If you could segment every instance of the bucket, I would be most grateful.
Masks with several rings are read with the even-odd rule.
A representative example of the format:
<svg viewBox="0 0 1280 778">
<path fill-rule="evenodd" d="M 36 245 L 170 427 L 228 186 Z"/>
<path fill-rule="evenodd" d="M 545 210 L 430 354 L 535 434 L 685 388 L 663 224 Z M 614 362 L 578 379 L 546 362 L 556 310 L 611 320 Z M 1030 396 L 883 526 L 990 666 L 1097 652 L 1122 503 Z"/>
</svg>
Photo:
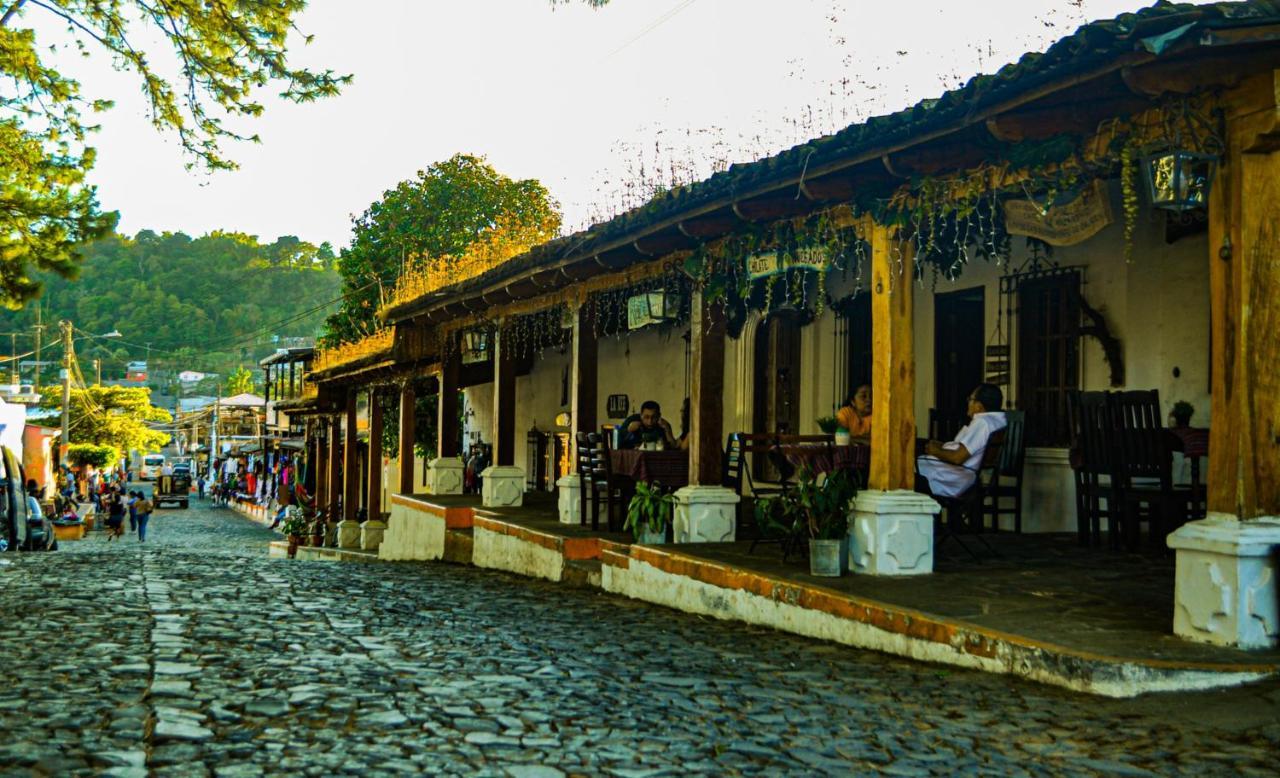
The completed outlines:
<svg viewBox="0 0 1280 778">
<path fill-rule="evenodd" d="M 840 577 L 847 564 L 847 551 L 846 538 L 837 540 L 810 540 L 809 545 L 810 573 L 815 576 L 832 577 Z"/>
</svg>

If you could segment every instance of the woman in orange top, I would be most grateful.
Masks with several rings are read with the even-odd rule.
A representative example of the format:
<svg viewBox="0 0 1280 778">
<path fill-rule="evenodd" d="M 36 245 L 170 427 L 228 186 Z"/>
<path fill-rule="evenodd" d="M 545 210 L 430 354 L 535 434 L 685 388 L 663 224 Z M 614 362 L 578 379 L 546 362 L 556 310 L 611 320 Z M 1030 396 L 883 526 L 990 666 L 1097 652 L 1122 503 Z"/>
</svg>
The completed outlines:
<svg viewBox="0 0 1280 778">
<path fill-rule="evenodd" d="M 840 408 L 836 415 L 837 421 L 840 427 L 848 430 L 852 438 L 868 438 L 871 431 L 872 394 L 870 385 L 864 385 L 858 387 L 848 399 L 844 407 Z"/>
</svg>

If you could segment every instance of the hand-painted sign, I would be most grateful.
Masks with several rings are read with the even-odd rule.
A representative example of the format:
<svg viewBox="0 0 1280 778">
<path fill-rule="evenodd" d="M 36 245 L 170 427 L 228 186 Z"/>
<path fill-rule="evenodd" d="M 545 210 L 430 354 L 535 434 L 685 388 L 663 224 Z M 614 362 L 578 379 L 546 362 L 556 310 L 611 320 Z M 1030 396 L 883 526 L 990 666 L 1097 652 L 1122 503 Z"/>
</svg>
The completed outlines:
<svg viewBox="0 0 1280 778">
<path fill-rule="evenodd" d="M 1078 244 L 1091 237 L 1113 221 L 1108 191 L 1104 182 L 1096 179 L 1090 184 L 1084 186 L 1075 200 L 1062 204 L 1055 204 L 1046 212 L 1029 200 L 1013 199 L 1004 203 L 1006 229 L 1009 234 L 1030 236 L 1055 246 L 1068 246 Z"/>
<path fill-rule="evenodd" d="M 628 329 L 634 330 L 656 323 L 673 320 L 677 317 L 680 305 L 680 300 L 679 296 L 663 292 L 649 292 L 630 297 L 627 301 L 627 313 Z"/>
<path fill-rule="evenodd" d="M 788 252 L 784 254 L 778 251 L 771 251 L 747 257 L 747 269 L 750 279 L 757 279 L 784 272 L 794 268 L 804 268 L 818 270 L 825 268 L 829 263 L 829 257 L 824 249 L 816 247 L 799 248 L 795 253 Z"/>
</svg>

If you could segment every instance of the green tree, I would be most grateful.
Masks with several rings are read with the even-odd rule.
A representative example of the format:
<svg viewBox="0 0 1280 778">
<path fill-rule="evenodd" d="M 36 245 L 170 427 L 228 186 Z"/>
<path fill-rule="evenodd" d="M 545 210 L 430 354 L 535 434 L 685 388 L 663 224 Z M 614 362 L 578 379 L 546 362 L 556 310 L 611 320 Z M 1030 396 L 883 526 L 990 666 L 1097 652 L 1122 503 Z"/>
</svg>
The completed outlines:
<svg viewBox="0 0 1280 778">
<path fill-rule="evenodd" d="M 76 245 L 105 236 L 115 227 L 116 215 L 100 213 L 94 188 L 84 182 L 96 158 L 87 138 L 97 127 L 92 117 L 112 106 L 110 101 L 83 95 L 79 81 L 50 64 L 63 51 L 104 50 L 116 68 L 136 74 L 149 104 L 151 122 L 158 130 L 175 132 L 192 165 L 214 170 L 235 168 L 220 147 L 225 140 L 258 140 L 230 128 L 223 120 L 258 117 L 264 109 L 257 95 L 272 81 L 281 85 L 281 98 L 301 103 L 336 94 L 351 77 L 289 66 L 286 41 L 306 0 L 276 0 L 270 3 L 245 0 L 4 0 L 0 17 L 0 72 L 7 84 L 0 103 L 0 225 L 0 301 L 13 306 L 37 296 L 41 285 L 29 277 L 32 268 L 73 278 L 78 263 Z M 66 24 L 63 38 L 40 40 L 29 23 L 48 15 Z M 153 64 L 176 56 L 177 71 L 165 74 Z"/>
<path fill-rule="evenodd" d="M 353 240 L 337 261 L 343 284 L 343 297 L 340 308 L 326 322 L 325 340 L 331 343 L 356 339 L 376 329 L 376 312 L 380 302 L 393 285 L 405 262 L 420 256 L 458 255 L 500 224 L 528 225 L 552 222 L 559 227 L 558 205 L 538 180 L 513 180 L 497 172 L 480 157 L 460 153 L 417 173 L 417 177 L 400 183 L 353 221 Z"/>
<path fill-rule="evenodd" d="M 226 395 L 231 396 L 252 392 L 254 388 L 253 373 L 244 366 L 240 366 L 228 378 L 226 384 Z"/>
<path fill-rule="evenodd" d="M 150 404 L 150 389 L 133 387 L 107 386 L 90 386 L 86 388 L 73 388 L 71 394 L 70 427 L 69 434 L 70 442 L 112 447 L 121 452 L 136 450 L 146 452 L 156 452 L 169 441 L 171 435 L 151 428 L 150 423 L 166 423 L 172 421 L 171 413 Z M 41 407 L 61 414 L 61 394 L 51 393 L 41 402 Z"/>
</svg>

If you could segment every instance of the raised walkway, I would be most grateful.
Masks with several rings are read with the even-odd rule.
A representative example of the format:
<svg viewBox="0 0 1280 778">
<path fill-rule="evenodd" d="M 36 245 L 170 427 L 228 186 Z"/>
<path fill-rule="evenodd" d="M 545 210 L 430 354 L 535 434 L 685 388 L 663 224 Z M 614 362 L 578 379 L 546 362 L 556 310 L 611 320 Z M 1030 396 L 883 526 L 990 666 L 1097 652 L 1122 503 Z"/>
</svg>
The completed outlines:
<svg viewBox="0 0 1280 778">
<path fill-rule="evenodd" d="M 1172 636 L 1173 558 L 1079 548 L 1073 535 L 987 535 L 997 554 L 973 559 L 957 547 L 945 545 L 936 553 L 936 572 L 928 577 L 882 578 L 849 574 L 837 579 L 809 576 L 804 561 L 783 563 L 776 546 L 763 546 L 749 554 L 749 543 L 642 546 L 626 537 L 559 523 L 555 503 L 546 495 L 529 495 L 523 508 L 482 509 L 478 496 L 395 496 L 379 560 L 443 560 L 584 586 L 711 617 L 740 621 L 926 661 L 1013 675 L 1087 693 L 1121 698 L 1151 692 L 1224 687 L 1280 674 L 1280 650 L 1249 652 L 1192 643 Z M 302 547 L 297 558 L 373 562 L 373 553 Z"/>
</svg>

